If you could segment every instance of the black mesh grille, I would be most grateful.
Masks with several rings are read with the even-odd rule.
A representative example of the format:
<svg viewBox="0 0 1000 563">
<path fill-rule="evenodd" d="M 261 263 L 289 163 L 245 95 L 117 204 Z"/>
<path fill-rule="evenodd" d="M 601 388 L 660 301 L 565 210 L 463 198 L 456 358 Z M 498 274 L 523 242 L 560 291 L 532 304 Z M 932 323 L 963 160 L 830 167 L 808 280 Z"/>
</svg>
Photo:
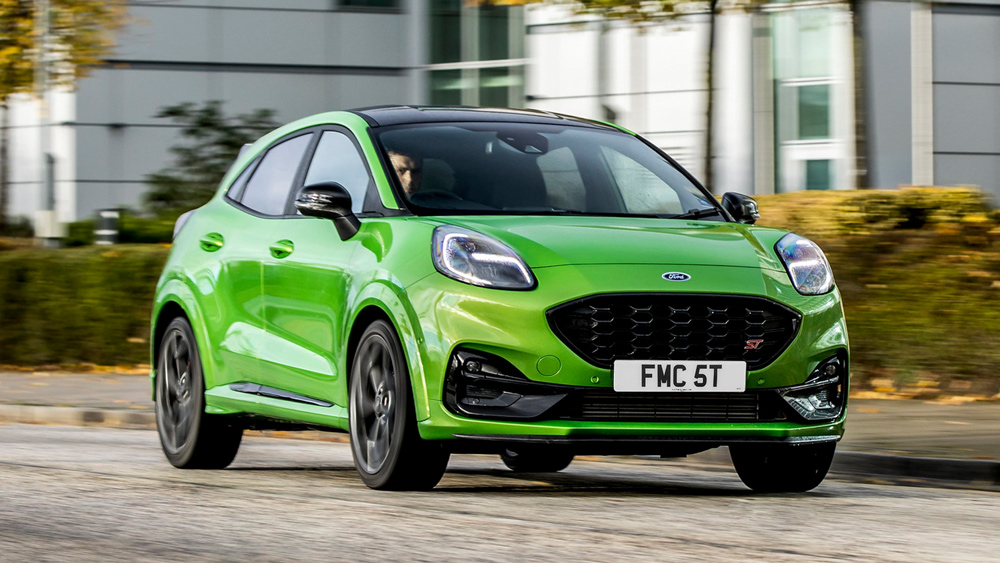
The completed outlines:
<svg viewBox="0 0 1000 563">
<path fill-rule="evenodd" d="M 617 393 L 613 391 L 586 391 L 568 399 L 561 418 L 570 420 L 636 422 L 750 422 L 784 420 L 785 416 L 771 396 L 764 396 L 757 392 L 733 393 L 684 393 L 662 394 L 636 393 Z"/>
<path fill-rule="evenodd" d="M 742 296 L 694 294 L 612 294 L 588 297 L 551 309 L 548 314 L 550 324 L 557 335 L 574 351 L 589 362 L 599 367 L 610 368 L 615 359 L 700 360 L 745 360 L 749 370 L 759 369 L 769 364 L 789 345 L 797 332 L 800 314 L 767 298 Z"/>
</svg>

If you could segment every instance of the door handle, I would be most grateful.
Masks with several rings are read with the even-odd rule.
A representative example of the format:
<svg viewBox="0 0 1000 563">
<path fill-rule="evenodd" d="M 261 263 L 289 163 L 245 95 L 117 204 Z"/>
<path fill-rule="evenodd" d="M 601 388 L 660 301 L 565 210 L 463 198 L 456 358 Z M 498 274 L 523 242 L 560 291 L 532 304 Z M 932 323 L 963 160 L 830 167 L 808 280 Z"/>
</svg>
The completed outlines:
<svg viewBox="0 0 1000 563">
<path fill-rule="evenodd" d="M 269 247 L 271 255 L 275 258 L 280 259 L 287 257 L 294 251 L 294 245 L 292 241 L 285 239 L 286 240 L 281 240 L 274 243 Z"/>
<path fill-rule="evenodd" d="M 207 252 L 215 252 L 222 248 L 224 244 L 224 238 L 221 234 L 212 232 L 205 235 L 200 239 L 200 245 L 201 249 Z"/>
</svg>

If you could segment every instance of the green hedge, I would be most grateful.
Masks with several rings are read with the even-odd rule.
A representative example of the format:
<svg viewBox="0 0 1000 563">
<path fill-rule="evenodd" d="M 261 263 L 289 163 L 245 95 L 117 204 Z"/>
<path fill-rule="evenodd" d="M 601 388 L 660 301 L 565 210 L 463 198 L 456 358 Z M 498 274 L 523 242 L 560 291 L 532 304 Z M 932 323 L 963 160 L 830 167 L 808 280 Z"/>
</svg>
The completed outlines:
<svg viewBox="0 0 1000 563">
<path fill-rule="evenodd" d="M 941 391 L 993 396 L 1000 387 L 1000 251 L 1000 214 L 988 207 L 981 193 L 971 189 L 946 188 L 843 192 L 807 192 L 759 197 L 763 224 L 787 228 L 817 241 L 827 251 L 844 299 L 852 345 L 856 389 L 887 387 L 909 395 L 932 395 Z M 147 363 L 148 319 L 155 284 L 169 249 L 162 245 L 124 245 L 47 251 L 15 250 L 0 252 L 0 364 L 34 365 L 88 362 L 106 365 Z"/>
<path fill-rule="evenodd" d="M 172 239 L 175 217 L 140 217 L 124 211 L 120 216 L 118 242 L 123 244 L 134 243 L 170 243 Z M 94 242 L 95 219 L 89 219 L 68 224 L 67 238 L 64 242 L 65 246 L 72 247 L 90 245 Z"/>
<path fill-rule="evenodd" d="M 0 253 L 0 364 L 36 366 L 40 365 L 92 363 L 107 365 L 131 365 L 148 363 L 148 328 L 153 292 L 170 248 L 159 245 L 118 245 L 59 250 L 13 250 Z"/>
</svg>

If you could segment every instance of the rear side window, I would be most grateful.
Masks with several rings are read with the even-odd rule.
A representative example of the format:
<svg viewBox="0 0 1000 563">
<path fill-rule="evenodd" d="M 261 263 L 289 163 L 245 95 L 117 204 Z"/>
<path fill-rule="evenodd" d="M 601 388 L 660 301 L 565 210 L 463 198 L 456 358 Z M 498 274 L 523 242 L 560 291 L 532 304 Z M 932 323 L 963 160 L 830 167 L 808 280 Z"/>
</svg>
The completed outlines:
<svg viewBox="0 0 1000 563">
<path fill-rule="evenodd" d="M 312 134 L 299 136 L 276 145 L 270 149 L 252 175 L 243 192 L 241 203 L 252 210 L 268 215 L 281 215 L 285 213 L 287 201 L 298 169 L 312 136 Z"/>
<path fill-rule="evenodd" d="M 326 182 L 336 182 L 345 187 L 351 196 L 352 212 L 361 213 L 365 197 L 371 180 L 370 175 L 362 157 L 352 140 L 345 134 L 335 131 L 326 131 L 322 135 L 310 164 L 304 184 L 306 186 Z"/>
</svg>

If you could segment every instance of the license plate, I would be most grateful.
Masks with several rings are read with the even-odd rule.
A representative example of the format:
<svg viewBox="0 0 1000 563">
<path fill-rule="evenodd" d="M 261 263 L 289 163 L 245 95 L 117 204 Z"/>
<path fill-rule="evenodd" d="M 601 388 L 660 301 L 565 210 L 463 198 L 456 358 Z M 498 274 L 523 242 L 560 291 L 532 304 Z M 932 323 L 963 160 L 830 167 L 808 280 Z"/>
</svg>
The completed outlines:
<svg viewBox="0 0 1000 563">
<path fill-rule="evenodd" d="M 744 392 L 746 384 L 746 363 L 742 361 L 680 361 L 658 360 L 616 360 L 613 365 L 613 376 L 614 390 L 620 392 Z"/>
</svg>

